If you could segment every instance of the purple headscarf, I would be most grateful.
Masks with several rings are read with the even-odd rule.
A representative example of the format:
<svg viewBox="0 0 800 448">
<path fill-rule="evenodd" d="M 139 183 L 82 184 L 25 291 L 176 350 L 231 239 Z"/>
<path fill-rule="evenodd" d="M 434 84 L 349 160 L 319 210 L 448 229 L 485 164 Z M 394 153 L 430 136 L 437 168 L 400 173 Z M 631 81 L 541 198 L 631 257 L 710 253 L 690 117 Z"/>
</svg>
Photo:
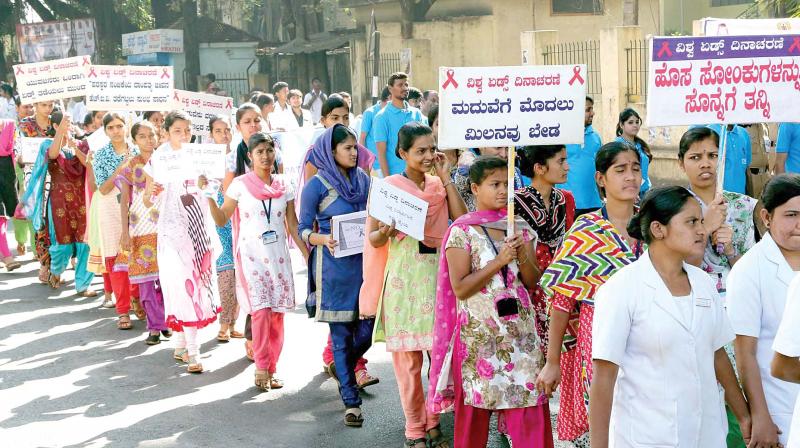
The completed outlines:
<svg viewBox="0 0 800 448">
<path fill-rule="evenodd" d="M 317 167 L 319 173 L 337 192 L 345 201 L 352 204 L 365 203 L 369 192 L 369 176 L 357 166 L 349 169 L 347 173 L 349 180 L 340 172 L 333 154 L 333 132 L 342 124 L 337 124 L 324 132 L 315 142 L 309 155 L 309 160 L 313 160 L 313 164 Z"/>
</svg>

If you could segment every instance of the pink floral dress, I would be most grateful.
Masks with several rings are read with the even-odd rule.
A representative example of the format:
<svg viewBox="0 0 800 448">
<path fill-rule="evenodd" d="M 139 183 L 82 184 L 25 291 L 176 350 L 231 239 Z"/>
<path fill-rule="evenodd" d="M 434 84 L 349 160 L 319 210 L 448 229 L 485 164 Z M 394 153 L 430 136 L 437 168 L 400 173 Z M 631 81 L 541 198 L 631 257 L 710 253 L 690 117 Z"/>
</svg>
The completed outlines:
<svg viewBox="0 0 800 448">
<path fill-rule="evenodd" d="M 540 405 L 543 398 L 534 389 L 535 380 L 544 364 L 544 359 L 536 326 L 536 318 L 529 294 L 521 281 L 517 264 L 513 262 L 509 266 L 505 284 L 500 274 L 495 275 L 487 286 L 468 299 L 458 301 L 459 340 L 456 346 L 459 351 L 457 359 L 462 359 L 461 375 L 465 404 L 473 407 L 496 410 L 528 407 Z M 445 248 L 462 248 L 471 254 L 472 272 L 482 269 L 496 257 L 492 244 L 479 226 L 457 226 L 452 229 Z M 495 301 L 505 296 L 518 298 L 519 314 L 515 316 L 499 317 Z M 523 231 L 525 242 L 531 242 L 531 235 Z M 503 241 L 495 241 L 494 246 L 500 249 Z"/>
<path fill-rule="evenodd" d="M 263 201 L 256 199 L 247 189 L 238 177 L 231 184 L 225 194 L 238 203 L 239 225 L 237 248 L 241 263 L 243 275 L 247 278 L 247 284 L 252 312 L 268 308 L 278 312 L 292 311 L 295 307 L 295 293 L 293 281 L 293 273 L 289 251 L 285 220 L 288 202 L 294 201 L 294 192 L 290 183 L 286 182 L 286 192 L 280 197 Z M 262 240 L 262 234 L 273 230 L 276 234 L 275 241 L 267 244 Z"/>
</svg>

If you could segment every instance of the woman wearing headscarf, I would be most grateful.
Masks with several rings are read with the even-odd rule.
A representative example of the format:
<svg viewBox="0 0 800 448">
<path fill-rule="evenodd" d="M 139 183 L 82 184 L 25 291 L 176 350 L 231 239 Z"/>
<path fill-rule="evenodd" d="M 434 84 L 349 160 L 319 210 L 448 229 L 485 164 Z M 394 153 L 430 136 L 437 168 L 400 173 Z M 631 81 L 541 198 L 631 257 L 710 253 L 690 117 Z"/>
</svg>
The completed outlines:
<svg viewBox="0 0 800 448">
<path fill-rule="evenodd" d="M 358 165 L 358 151 L 355 134 L 344 125 L 336 124 L 319 137 L 310 152 L 318 171 L 303 188 L 299 230 L 303 241 L 312 246 L 309 262 L 309 297 L 313 296 L 317 305 L 315 320 L 328 323 L 333 343 L 333 370 L 339 381 L 339 392 L 346 408 L 344 420 L 345 425 L 360 427 L 364 421 L 360 410 L 361 401 L 355 373 L 355 363 L 370 347 L 374 319 L 361 319 L 359 314 L 358 295 L 362 281 L 362 254 L 356 254 L 339 258 L 334 258 L 334 252 L 339 244 L 339 235 L 333 235 L 331 221 L 333 217 L 365 210 L 369 188 L 369 177 Z"/>
</svg>

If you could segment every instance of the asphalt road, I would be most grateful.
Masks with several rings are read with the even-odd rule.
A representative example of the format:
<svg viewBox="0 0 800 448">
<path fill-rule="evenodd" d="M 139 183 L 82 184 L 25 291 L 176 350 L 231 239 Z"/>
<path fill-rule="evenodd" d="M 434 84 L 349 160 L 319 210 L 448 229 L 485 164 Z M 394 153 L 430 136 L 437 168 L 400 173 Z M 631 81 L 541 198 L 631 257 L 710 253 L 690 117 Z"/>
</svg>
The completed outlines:
<svg viewBox="0 0 800 448">
<path fill-rule="evenodd" d="M 353 447 L 402 447 L 404 421 L 390 359 L 382 344 L 372 348 L 367 355 L 370 372 L 382 380 L 363 395 L 366 422 L 360 430 L 343 426 L 343 408 L 334 381 L 322 372 L 321 352 L 327 337 L 327 326 L 308 319 L 302 307 L 285 317 L 285 346 L 278 367 L 278 376 L 286 382 L 283 389 L 261 394 L 253 385 L 254 365 L 244 357 L 243 339 L 224 344 L 216 342 L 217 324 L 200 331 L 203 374 L 194 376 L 172 358 L 172 346 L 168 341 L 155 346 L 145 346 L 146 326 L 134 318 L 134 330 L 117 331 L 114 310 L 99 308 L 102 299 L 85 299 L 74 296 L 71 270 L 64 274 L 65 285 L 57 292 L 37 281 L 38 264 L 29 255 L 23 258 L 24 266 L 11 274 L 0 268 L 0 446 L 5 448 L 28 447 Z M 305 268 L 293 253 L 298 298 L 305 296 Z M 443 432 L 452 434 L 452 414 L 442 417 Z M 490 437 L 490 447 L 503 446 L 496 432 Z M 94 289 L 102 290 L 102 279 L 95 279 Z M 241 317 L 237 328 L 242 331 L 244 321 Z"/>
</svg>

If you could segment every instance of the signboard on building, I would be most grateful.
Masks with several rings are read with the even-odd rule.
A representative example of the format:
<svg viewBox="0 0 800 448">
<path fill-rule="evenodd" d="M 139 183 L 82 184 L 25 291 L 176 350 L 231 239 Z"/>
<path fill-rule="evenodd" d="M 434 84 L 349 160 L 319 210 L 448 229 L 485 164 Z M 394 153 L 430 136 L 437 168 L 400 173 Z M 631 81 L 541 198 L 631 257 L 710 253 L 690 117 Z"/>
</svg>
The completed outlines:
<svg viewBox="0 0 800 448">
<path fill-rule="evenodd" d="M 96 48 L 96 29 L 95 20 L 90 18 L 67 21 L 56 21 L 22 24 L 16 24 L 16 36 L 18 41 L 20 60 L 24 63 L 33 63 L 86 55 L 90 56 L 94 55 Z"/>
<path fill-rule="evenodd" d="M 648 88 L 648 126 L 661 126 L 723 123 L 798 122 L 796 107 L 800 99 L 800 34 L 789 35 L 718 36 L 714 37 L 657 37 L 651 40 Z"/>
<path fill-rule="evenodd" d="M 171 29 L 157 29 L 124 34 L 122 36 L 122 49 L 123 55 L 134 55 L 150 53 L 183 53 L 183 31 Z"/>
<path fill-rule="evenodd" d="M 699 22 L 700 26 L 695 26 L 695 34 L 705 36 L 752 35 L 793 34 L 800 34 L 800 19 L 796 18 L 766 19 L 734 19 L 712 18 L 706 18 L 694 23 Z"/>
<path fill-rule="evenodd" d="M 586 91 L 586 65 L 558 65 L 540 66 L 528 65 L 501 67 L 439 67 L 439 135 L 438 144 L 440 148 L 458 148 L 582 143 L 584 138 L 584 107 Z"/>
</svg>

